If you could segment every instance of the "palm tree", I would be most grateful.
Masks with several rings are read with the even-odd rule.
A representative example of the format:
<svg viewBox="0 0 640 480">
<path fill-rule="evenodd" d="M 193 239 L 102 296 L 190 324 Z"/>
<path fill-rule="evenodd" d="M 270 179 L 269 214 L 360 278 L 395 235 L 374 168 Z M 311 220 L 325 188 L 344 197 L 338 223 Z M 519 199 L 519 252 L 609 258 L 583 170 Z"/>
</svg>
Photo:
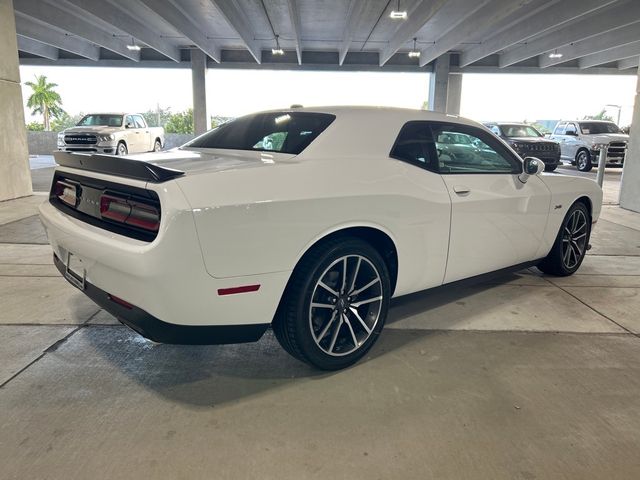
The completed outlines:
<svg viewBox="0 0 640 480">
<path fill-rule="evenodd" d="M 59 116 L 63 111 L 61 107 L 62 102 L 59 94 L 53 89 L 59 85 L 52 83 L 48 83 L 45 75 L 36 76 L 36 82 L 25 82 L 26 85 L 32 88 L 33 94 L 27 99 L 27 107 L 32 108 L 32 114 L 42 114 L 44 118 L 44 131 L 50 131 L 50 118 Z"/>
</svg>

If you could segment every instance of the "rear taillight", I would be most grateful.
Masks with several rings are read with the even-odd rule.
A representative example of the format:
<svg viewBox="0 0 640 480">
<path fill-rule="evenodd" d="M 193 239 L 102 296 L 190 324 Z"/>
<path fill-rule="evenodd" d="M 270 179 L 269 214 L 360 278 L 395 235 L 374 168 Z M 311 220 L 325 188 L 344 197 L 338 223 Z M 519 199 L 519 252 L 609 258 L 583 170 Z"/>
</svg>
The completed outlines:
<svg viewBox="0 0 640 480">
<path fill-rule="evenodd" d="M 100 199 L 100 213 L 102 218 L 150 231 L 157 232 L 159 228 L 160 220 L 160 211 L 154 206 L 137 201 L 108 194 L 103 194 Z"/>
<path fill-rule="evenodd" d="M 78 185 L 67 181 L 57 180 L 54 186 L 54 195 L 62 202 L 67 205 L 75 208 L 77 206 L 79 197 Z"/>
</svg>

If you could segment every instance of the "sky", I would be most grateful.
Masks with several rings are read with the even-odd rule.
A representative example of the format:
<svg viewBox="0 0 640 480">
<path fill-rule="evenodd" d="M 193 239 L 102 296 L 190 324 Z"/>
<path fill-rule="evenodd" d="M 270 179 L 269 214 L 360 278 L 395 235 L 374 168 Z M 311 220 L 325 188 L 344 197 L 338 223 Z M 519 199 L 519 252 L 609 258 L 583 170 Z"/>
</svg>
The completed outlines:
<svg viewBox="0 0 640 480">
<path fill-rule="evenodd" d="M 429 73 L 351 72 L 318 72 L 211 69 L 207 72 L 207 102 L 210 115 L 233 117 L 265 109 L 288 107 L 293 104 L 312 105 L 375 105 L 420 108 L 428 96 Z M 597 76 L 593 75 L 464 74 L 463 78 L 461 115 L 480 121 L 499 120 L 508 121 L 570 119 L 596 114 L 608 104 L 621 105 L 621 126 L 628 125 L 631 120 L 637 77 L 630 75 Z M 146 111 L 159 106 L 176 112 L 191 107 L 191 81 L 189 69 L 165 69 L 20 66 L 22 82 L 42 74 L 59 85 L 57 89 L 62 97 L 64 109 L 71 114 L 94 111 Z M 24 108 L 27 122 L 39 119 Z M 617 117 L 617 108 L 608 107 L 607 111 L 613 118 Z M 31 89 L 23 85 L 25 103 Z"/>
</svg>

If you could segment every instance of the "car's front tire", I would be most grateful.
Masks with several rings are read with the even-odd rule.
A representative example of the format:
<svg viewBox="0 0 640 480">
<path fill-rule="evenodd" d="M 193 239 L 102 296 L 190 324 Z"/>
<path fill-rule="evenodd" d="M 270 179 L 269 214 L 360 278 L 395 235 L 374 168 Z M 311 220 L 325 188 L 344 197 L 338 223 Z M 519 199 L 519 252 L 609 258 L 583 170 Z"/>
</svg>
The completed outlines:
<svg viewBox="0 0 640 480">
<path fill-rule="evenodd" d="M 592 168 L 591 157 L 590 153 L 586 150 L 582 149 L 577 152 L 575 161 L 577 169 L 582 172 L 589 172 Z"/>
<path fill-rule="evenodd" d="M 116 153 L 117 155 L 122 156 L 127 155 L 128 153 L 128 149 L 126 143 L 122 141 L 120 141 L 117 146 Z"/>
<path fill-rule="evenodd" d="M 357 238 L 338 237 L 314 246 L 302 259 L 294 270 L 273 323 L 273 330 L 278 340 L 285 350 L 297 358 L 323 370 L 337 370 L 351 365 L 364 356 L 377 339 L 383 327 L 387 314 L 391 292 L 391 283 L 388 268 L 379 252 L 369 244 Z"/>
<path fill-rule="evenodd" d="M 553 246 L 547 257 L 538 264 L 538 268 L 545 273 L 558 276 L 567 276 L 576 272 L 583 261 L 588 248 L 591 230 L 591 218 L 588 210 L 584 203 L 580 201 L 573 204 L 564 218 Z"/>
<path fill-rule="evenodd" d="M 557 166 L 558 165 L 546 165 L 544 170 L 547 172 L 552 172 L 556 170 Z"/>
</svg>

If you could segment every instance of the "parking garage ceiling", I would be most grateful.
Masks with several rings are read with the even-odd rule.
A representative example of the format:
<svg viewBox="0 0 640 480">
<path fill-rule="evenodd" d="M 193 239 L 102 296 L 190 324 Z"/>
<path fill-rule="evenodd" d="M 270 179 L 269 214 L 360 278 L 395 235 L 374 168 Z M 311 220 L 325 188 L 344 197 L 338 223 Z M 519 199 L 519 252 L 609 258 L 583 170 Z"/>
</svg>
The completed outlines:
<svg viewBox="0 0 640 480">
<path fill-rule="evenodd" d="M 191 49 L 200 49 L 209 56 L 209 67 L 244 68 L 291 68 L 337 70 L 392 70 L 411 71 L 430 70 L 432 61 L 446 52 L 451 53 L 452 71 L 472 72 L 635 73 L 640 60 L 640 0 L 250 0 L 14 0 L 20 64 L 37 64 L 168 67 L 186 67 Z"/>
</svg>

